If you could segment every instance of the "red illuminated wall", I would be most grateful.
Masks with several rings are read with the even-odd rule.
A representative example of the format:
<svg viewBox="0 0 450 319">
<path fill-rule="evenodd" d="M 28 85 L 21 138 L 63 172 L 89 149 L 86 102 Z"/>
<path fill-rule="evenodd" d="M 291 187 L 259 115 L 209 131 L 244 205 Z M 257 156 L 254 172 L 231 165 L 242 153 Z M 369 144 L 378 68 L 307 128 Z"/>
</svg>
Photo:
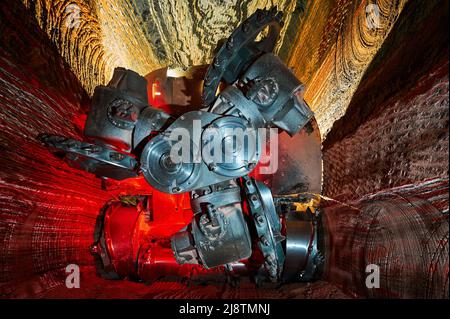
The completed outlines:
<svg viewBox="0 0 450 319">
<path fill-rule="evenodd" d="M 324 181 L 323 194 L 340 202 L 329 202 L 324 214 L 328 229 L 328 244 L 330 248 L 325 275 L 348 293 L 356 296 L 405 298 L 448 298 L 449 267 L 448 260 L 449 185 L 448 178 L 449 127 L 448 24 L 448 1 L 435 6 L 432 10 L 424 12 L 420 1 L 409 2 L 397 23 L 396 31 L 390 34 L 370 66 L 352 99 L 346 115 L 335 123 L 323 144 Z M 383 290 L 367 290 L 364 285 L 365 265 L 372 263 L 380 265 Z"/>
<path fill-rule="evenodd" d="M 88 248 L 92 241 L 93 229 L 98 210 L 111 195 L 101 189 L 101 181 L 86 173 L 74 170 L 50 154 L 37 139 L 38 134 L 47 132 L 75 137 L 79 137 L 80 130 L 76 125 L 76 119 L 87 105 L 89 99 L 75 77 L 31 19 L 27 19 L 23 7 L 12 2 L 2 2 L 0 9 L 1 50 L 0 57 L 0 133 L 0 240 L 2 247 L 0 251 L 0 296 L 24 296 L 38 294 L 60 283 L 61 274 L 67 263 L 92 264 Z"/>
</svg>

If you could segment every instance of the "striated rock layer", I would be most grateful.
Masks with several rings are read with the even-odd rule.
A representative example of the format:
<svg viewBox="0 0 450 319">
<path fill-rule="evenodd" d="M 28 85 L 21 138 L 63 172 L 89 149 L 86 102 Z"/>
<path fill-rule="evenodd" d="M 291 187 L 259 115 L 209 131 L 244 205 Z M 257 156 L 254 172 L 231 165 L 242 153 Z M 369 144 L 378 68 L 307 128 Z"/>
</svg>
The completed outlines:
<svg viewBox="0 0 450 319">
<path fill-rule="evenodd" d="M 322 136 L 326 136 L 334 121 L 343 116 L 352 97 L 371 61 L 394 26 L 408 0 L 379 0 L 375 1 L 343 0 L 337 1 L 310 1 L 306 7 L 290 56 L 287 61 L 290 66 L 294 67 L 296 74 L 306 85 L 305 99 L 316 114 Z"/>
<path fill-rule="evenodd" d="M 449 299 L 449 220 L 448 216 L 449 188 L 448 179 L 433 179 L 419 183 L 407 185 L 364 196 L 357 200 L 344 203 L 328 199 L 323 202 L 323 221 L 326 231 L 326 260 L 323 279 L 331 281 L 350 295 L 355 297 L 378 298 L 425 298 L 434 299 L 438 298 Z M 367 286 L 367 278 L 374 270 L 374 266 L 378 268 L 379 280 L 379 288 L 371 288 Z"/>
<path fill-rule="evenodd" d="M 448 33 L 448 2 L 431 6 L 427 12 L 419 2 L 412 2 L 405 7 L 395 33 L 390 35 L 371 64 L 353 97 L 346 114 L 342 119 L 334 122 L 333 127 L 323 144 L 324 180 L 323 191 L 326 196 L 338 199 L 358 198 L 366 194 L 431 178 L 448 178 L 449 124 Z"/>
<path fill-rule="evenodd" d="M 117 0 L 66 1 L 62 0 L 22 0 L 28 11 L 35 16 L 40 26 L 56 46 L 64 59 L 71 67 L 85 89 L 91 94 L 96 85 L 106 83 L 111 76 L 114 68 L 119 66 L 129 68 L 143 75 L 161 67 L 186 67 L 210 63 L 211 56 L 219 40 L 227 37 L 237 25 L 259 8 L 272 7 L 275 3 L 285 14 L 285 27 L 278 45 L 278 50 L 283 47 L 285 31 L 297 27 L 298 14 L 302 9 L 304 1 L 285 0 L 231 1 L 209 0 L 158 1 L 142 0 L 133 1 Z"/>
</svg>

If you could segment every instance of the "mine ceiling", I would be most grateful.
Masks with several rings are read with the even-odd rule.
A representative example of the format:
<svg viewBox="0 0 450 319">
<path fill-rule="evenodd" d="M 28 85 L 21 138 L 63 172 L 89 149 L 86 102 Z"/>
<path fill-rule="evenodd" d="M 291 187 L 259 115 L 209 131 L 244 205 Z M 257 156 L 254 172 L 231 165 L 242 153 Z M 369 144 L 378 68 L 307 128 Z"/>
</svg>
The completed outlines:
<svg viewBox="0 0 450 319">
<path fill-rule="evenodd" d="M 302 0 L 259 0 L 255 1 L 221 0 L 171 0 L 161 1 L 139 0 L 132 1 L 118 0 L 76 0 L 70 2 L 59 0 L 22 1 L 58 49 L 65 60 L 70 66 L 87 92 L 91 95 L 96 85 L 106 83 L 111 76 L 114 68 L 120 66 L 132 69 L 144 75 L 160 67 L 181 68 L 210 63 L 213 52 L 220 40 L 227 37 L 236 26 L 259 8 L 267 8 L 275 5 L 284 12 L 284 26 L 276 49 L 278 53 L 306 85 L 305 99 L 315 112 L 323 137 L 329 131 L 335 121 L 344 115 L 347 107 L 366 70 L 384 42 L 408 0 L 383 0 L 371 1 L 341 0 L 337 1 L 323 0 L 310 1 Z"/>
</svg>

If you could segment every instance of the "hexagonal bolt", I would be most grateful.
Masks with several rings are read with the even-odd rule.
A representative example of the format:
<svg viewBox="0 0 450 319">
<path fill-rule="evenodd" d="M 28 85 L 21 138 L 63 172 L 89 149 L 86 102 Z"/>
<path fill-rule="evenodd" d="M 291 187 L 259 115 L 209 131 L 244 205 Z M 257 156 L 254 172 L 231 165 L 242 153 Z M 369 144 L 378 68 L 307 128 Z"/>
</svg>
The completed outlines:
<svg viewBox="0 0 450 319">
<path fill-rule="evenodd" d="M 261 243 L 265 246 L 269 246 L 269 242 L 267 238 L 264 236 L 263 235 L 260 239 Z"/>
<path fill-rule="evenodd" d="M 70 141 L 66 143 L 66 147 L 70 149 L 74 149 L 74 148 L 78 147 L 78 143 L 77 143 L 73 141 Z"/>
<path fill-rule="evenodd" d="M 214 57 L 213 65 L 218 68 L 219 66 L 220 68 L 221 63 L 220 59 L 217 57 L 215 59 Z"/>
<path fill-rule="evenodd" d="M 94 244 L 90 246 L 90 253 L 93 254 L 97 254 L 98 252 L 98 246 Z"/>
<path fill-rule="evenodd" d="M 234 39 L 231 37 L 230 37 L 227 42 L 226 44 L 226 48 L 231 51 L 232 49 L 233 51 L 234 45 Z"/>
<path fill-rule="evenodd" d="M 267 255 L 265 258 L 265 262 L 268 266 L 272 266 L 274 262 L 273 257 L 271 255 Z"/>
<path fill-rule="evenodd" d="M 263 216 L 262 216 L 258 214 L 257 213 L 254 217 L 255 220 L 258 225 L 261 226 L 263 225 L 265 221 Z"/>
<path fill-rule="evenodd" d="M 110 153 L 109 157 L 110 159 L 115 161 L 119 161 L 123 160 L 125 156 L 124 155 L 120 153 L 119 153 L 114 152 Z"/>
</svg>

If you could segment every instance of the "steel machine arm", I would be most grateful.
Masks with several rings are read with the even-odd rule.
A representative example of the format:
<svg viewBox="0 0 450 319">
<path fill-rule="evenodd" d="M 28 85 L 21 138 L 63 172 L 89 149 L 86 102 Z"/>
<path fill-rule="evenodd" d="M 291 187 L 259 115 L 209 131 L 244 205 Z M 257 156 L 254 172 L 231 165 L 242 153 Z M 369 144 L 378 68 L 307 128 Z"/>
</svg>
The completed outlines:
<svg viewBox="0 0 450 319">
<path fill-rule="evenodd" d="M 303 85 L 273 52 L 282 24 L 282 13 L 273 9 L 257 11 L 239 26 L 218 50 L 204 77 L 201 106 L 176 117 L 151 104 L 145 78 L 130 70 L 117 67 L 110 82 L 95 89 L 92 105 L 85 124 L 83 141 L 57 136 L 46 135 L 41 138 L 54 152 L 63 155 L 70 165 L 107 179 L 122 180 L 133 177 L 143 178 L 155 192 L 151 195 L 136 194 L 138 203 L 133 206 L 117 203 L 107 206 L 100 221 L 92 251 L 95 255 L 104 275 L 109 278 L 132 277 L 147 279 L 159 271 L 180 274 L 187 267 L 199 267 L 206 270 L 224 266 L 228 271 L 241 272 L 275 281 L 286 280 L 312 280 L 318 275 L 323 259 L 320 254 L 320 230 L 316 215 L 306 212 L 301 218 L 291 211 L 290 205 L 278 204 L 267 185 L 250 176 L 258 165 L 263 151 L 266 129 L 271 128 L 295 137 L 313 118 L 313 113 L 303 99 Z M 191 221 L 182 225 L 176 211 L 166 210 L 153 199 L 157 197 L 164 198 L 187 197 Z M 171 220 L 177 229 L 165 232 L 155 231 Z"/>
</svg>

